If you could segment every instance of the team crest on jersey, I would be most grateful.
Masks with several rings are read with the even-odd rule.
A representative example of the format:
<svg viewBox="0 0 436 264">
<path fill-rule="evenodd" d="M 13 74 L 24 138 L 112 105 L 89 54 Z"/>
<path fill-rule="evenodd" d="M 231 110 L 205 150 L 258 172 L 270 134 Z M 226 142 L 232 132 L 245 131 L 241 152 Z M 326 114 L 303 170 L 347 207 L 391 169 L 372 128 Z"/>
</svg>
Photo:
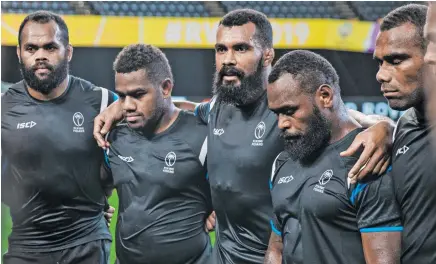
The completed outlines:
<svg viewBox="0 0 436 264">
<path fill-rule="evenodd" d="M 264 135 L 266 130 L 266 126 L 264 122 L 262 120 L 256 127 L 254 131 L 254 134 L 255 138 L 252 143 L 252 146 L 263 146 L 263 139 L 262 139 Z"/>
<path fill-rule="evenodd" d="M 84 124 L 84 117 L 82 113 L 78 112 L 75 112 L 73 116 L 73 124 L 74 122 L 73 132 L 79 133 L 83 133 L 84 131 L 83 122 Z"/>
<path fill-rule="evenodd" d="M 167 165 L 163 168 L 163 172 L 170 173 L 174 174 L 174 169 L 173 167 L 176 161 L 176 154 L 174 152 L 170 152 L 166 155 L 165 160 L 165 164 Z"/>
<path fill-rule="evenodd" d="M 313 190 L 317 192 L 324 193 L 324 187 L 330 180 L 333 175 L 333 170 L 329 169 L 330 170 L 327 170 L 323 173 L 318 181 L 319 184 L 316 184 Z"/>
</svg>

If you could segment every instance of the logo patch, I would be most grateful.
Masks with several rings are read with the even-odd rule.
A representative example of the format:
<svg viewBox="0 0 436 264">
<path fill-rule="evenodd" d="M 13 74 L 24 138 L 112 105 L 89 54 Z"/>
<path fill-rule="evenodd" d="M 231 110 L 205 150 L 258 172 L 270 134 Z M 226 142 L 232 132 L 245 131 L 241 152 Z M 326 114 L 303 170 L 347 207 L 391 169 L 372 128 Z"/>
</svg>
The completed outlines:
<svg viewBox="0 0 436 264">
<path fill-rule="evenodd" d="M 396 153 L 396 156 L 404 154 L 409 150 L 409 146 L 408 148 L 405 144 L 404 146 L 398 149 Z"/>
<path fill-rule="evenodd" d="M 163 168 L 163 172 L 170 173 L 174 174 L 174 169 L 173 167 L 176 161 L 176 154 L 174 152 L 170 152 L 166 155 L 165 160 L 165 164 L 167 165 Z"/>
<path fill-rule="evenodd" d="M 135 161 L 134 160 L 131 156 L 127 157 L 124 157 L 120 155 L 118 155 L 119 158 L 124 161 L 128 163 Z"/>
<path fill-rule="evenodd" d="M 323 193 L 325 188 L 324 186 L 328 183 L 333 175 L 333 170 L 329 169 L 330 170 L 327 170 L 323 173 L 318 181 L 319 184 L 316 184 L 313 190 L 317 192 Z"/>
<path fill-rule="evenodd" d="M 252 143 L 252 146 L 263 146 L 263 141 L 262 137 L 264 136 L 266 130 L 266 126 L 264 122 L 262 121 L 260 122 L 259 122 L 255 129 L 254 134 L 255 138 Z"/>
<path fill-rule="evenodd" d="M 294 179 L 295 178 L 291 175 L 289 176 L 281 177 L 278 182 L 277 184 L 288 183 Z"/>
<path fill-rule="evenodd" d="M 224 135 L 224 129 L 221 128 L 221 129 L 214 128 L 213 133 L 214 135 L 221 136 L 223 133 Z"/>
<path fill-rule="evenodd" d="M 33 121 L 29 121 L 31 122 L 18 123 L 17 125 L 17 129 L 21 129 L 30 128 L 34 127 L 37 123 Z"/>
<path fill-rule="evenodd" d="M 84 122 L 84 117 L 82 113 L 78 112 L 75 112 L 73 116 L 73 122 L 75 126 L 73 128 L 73 132 L 80 133 L 84 133 L 84 127 L 82 126 Z"/>
</svg>

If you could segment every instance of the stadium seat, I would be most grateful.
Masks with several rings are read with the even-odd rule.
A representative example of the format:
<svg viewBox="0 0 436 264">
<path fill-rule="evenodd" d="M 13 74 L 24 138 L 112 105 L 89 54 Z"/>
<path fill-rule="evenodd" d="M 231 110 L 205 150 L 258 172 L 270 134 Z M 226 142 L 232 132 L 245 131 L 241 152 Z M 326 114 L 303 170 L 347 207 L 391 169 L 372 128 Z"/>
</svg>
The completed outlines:
<svg viewBox="0 0 436 264">
<path fill-rule="evenodd" d="M 93 1 L 88 3 L 90 6 L 93 14 L 101 15 L 130 16 L 154 16 L 177 17 L 206 17 L 210 16 L 206 9 L 204 7 L 203 3 L 199 1 L 194 2 L 192 1 L 188 2 L 180 1 L 152 1 L 140 2 L 118 1 L 109 2 L 105 1 Z"/>
<path fill-rule="evenodd" d="M 358 16 L 360 20 L 375 21 L 385 16 L 385 15 L 396 8 L 409 3 L 417 3 L 415 2 L 409 2 L 387 1 L 360 1 L 362 2 L 355 1 L 351 1 L 347 3 L 349 3 L 350 7 Z"/>
<path fill-rule="evenodd" d="M 334 2 L 328 1 L 254 1 L 220 1 L 226 12 L 241 8 L 251 8 L 262 12 L 271 18 L 342 18 L 339 13 L 335 8 Z"/>
<path fill-rule="evenodd" d="M 2 1 L 1 4 L 2 13 L 25 13 L 23 14 L 34 12 L 40 10 L 45 10 L 54 12 L 60 14 L 74 14 L 75 10 L 70 4 L 70 2 L 62 1 L 20 1 L 8 2 Z"/>
</svg>

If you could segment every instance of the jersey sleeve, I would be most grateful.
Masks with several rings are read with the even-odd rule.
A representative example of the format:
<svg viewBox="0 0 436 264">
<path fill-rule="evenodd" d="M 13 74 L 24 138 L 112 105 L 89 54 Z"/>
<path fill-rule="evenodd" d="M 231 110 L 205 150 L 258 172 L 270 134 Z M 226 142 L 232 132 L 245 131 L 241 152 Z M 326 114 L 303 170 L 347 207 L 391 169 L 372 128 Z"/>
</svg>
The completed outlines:
<svg viewBox="0 0 436 264">
<path fill-rule="evenodd" d="M 100 113 L 104 111 L 108 106 L 117 100 L 118 100 L 118 95 L 111 91 L 105 88 L 101 88 L 101 93 L 102 93 L 101 97 L 100 112 Z"/>
<path fill-rule="evenodd" d="M 388 172 L 386 175 L 374 177 L 366 182 L 361 182 L 354 186 L 354 188 L 351 193 L 350 202 L 353 204 L 357 211 L 357 224 L 361 233 L 368 232 L 393 232 L 402 231 L 402 229 L 400 214 L 400 210 L 394 194 L 394 188 L 391 176 Z"/>
<path fill-rule="evenodd" d="M 210 111 L 210 107 L 211 103 L 209 102 L 205 102 L 207 103 L 201 103 L 198 105 L 196 107 L 194 111 L 195 116 L 197 116 L 203 123 L 207 124 Z"/>
<path fill-rule="evenodd" d="M 282 229 L 283 229 L 282 225 L 279 221 L 276 215 L 274 213 L 274 215 L 270 221 L 271 231 L 275 233 L 276 235 L 281 236 L 282 236 Z"/>
</svg>

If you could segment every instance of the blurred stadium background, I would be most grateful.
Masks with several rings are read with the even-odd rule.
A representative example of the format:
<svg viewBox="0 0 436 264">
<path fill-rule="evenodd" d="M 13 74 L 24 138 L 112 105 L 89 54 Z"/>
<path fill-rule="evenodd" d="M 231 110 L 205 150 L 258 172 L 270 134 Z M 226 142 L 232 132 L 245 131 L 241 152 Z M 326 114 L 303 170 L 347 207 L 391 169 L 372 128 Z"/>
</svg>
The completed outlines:
<svg viewBox="0 0 436 264">
<path fill-rule="evenodd" d="M 199 102 L 210 99 L 212 79 L 214 71 L 214 45 L 216 28 L 220 17 L 232 10 L 242 8 L 251 8 L 265 13 L 271 20 L 274 32 L 274 44 L 276 51 L 276 60 L 287 51 L 295 49 L 310 49 L 326 57 L 338 71 L 343 96 L 349 107 L 370 114 L 379 114 L 388 116 L 395 120 L 399 118 L 400 113 L 389 108 L 385 100 L 381 95 L 375 77 L 378 67 L 372 56 L 375 38 L 379 30 L 379 19 L 395 8 L 411 2 L 380 1 L 362 2 L 344 1 L 340 2 L 326 1 L 203 1 L 148 1 L 144 2 L 114 1 L 22 1 L 1 1 L 1 87 L 2 93 L 12 84 L 21 79 L 16 54 L 17 36 L 20 23 L 28 13 L 39 10 L 48 10 L 62 15 L 66 21 L 70 31 L 70 41 L 75 48 L 70 70 L 73 75 L 81 77 L 96 84 L 114 90 L 112 64 L 118 52 L 126 45 L 139 42 L 156 45 L 161 48 L 168 58 L 172 67 L 175 80 L 174 98 L 185 99 Z M 7 249 L 7 239 L 11 225 L 7 207 L 2 204 L 2 256 Z M 115 192 L 109 201 L 117 208 L 117 197 Z M 110 258 L 113 264 L 115 255 L 113 250 Z M 111 226 L 112 232 L 115 227 L 114 221 Z"/>
</svg>

